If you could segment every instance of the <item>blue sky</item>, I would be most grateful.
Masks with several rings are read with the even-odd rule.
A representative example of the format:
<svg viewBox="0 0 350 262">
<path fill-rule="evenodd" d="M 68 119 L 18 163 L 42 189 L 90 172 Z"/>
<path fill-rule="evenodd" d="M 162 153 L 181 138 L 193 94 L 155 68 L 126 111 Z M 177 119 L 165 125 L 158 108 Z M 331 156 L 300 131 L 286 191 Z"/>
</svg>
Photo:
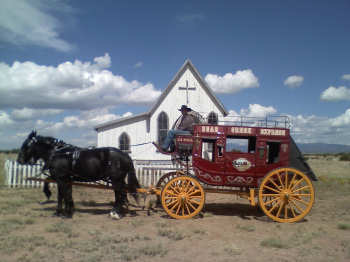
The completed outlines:
<svg viewBox="0 0 350 262">
<path fill-rule="evenodd" d="M 92 126 L 117 118 L 145 112 L 167 86 L 188 57 L 231 114 L 259 116 L 266 114 L 288 114 L 293 122 L 292 134 L 298 142 L 318 142 L 344 144 L 350 145 L 350 1 L 106 1 L 87 1 L 0 0 L 0 149 L 18 148 L 31 129 L 36 128 L 41 134 L 54 136 L 84 147 L 96 143 L 96 134 Z"/>
</svg>

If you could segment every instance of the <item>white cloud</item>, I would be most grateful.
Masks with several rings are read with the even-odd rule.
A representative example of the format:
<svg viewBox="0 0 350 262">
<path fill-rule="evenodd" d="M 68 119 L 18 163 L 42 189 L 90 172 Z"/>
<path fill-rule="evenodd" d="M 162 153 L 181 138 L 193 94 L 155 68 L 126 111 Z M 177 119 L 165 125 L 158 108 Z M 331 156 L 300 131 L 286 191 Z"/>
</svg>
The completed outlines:
<svg viewBox="0 0 350 262">
<path fill-rule="evenodd" d="M 72 45 L 60 37 L 59 32 L 63 26 L 61 21 L 48 13 L 51 10 L 65 14 L 70 13 L 72 9 L 66 3 L 55 1 L 37 1 L 23 0 L 19 1 L 7 0 L 1 0 L 0 17 L 0 41 L 7 42 L 16 45 L 34 45 L 56 49 L 56 50 L 65 52 L 70 51 L 73 47 Z"/>
<path fill-rule="evenodd" d="M 337 127 L 350 127 L 350 109 L 347 109 L 344 114 L 341 115 L 333 119 L 332 120 L 331 122 L 332 126 Z"/>
<path fill-rule="evenodd" d="M 350 74 L 344 74 L 342 77 L 343 80 L 346 80 L 350 81 Z"/>
<path fill-rule="evenodd" d="M 95 58 L 93 63 L 87 62 L 82 62 L 78 60 L 72 62 L 65 62 L 55 67 L 38 65 L 32 62 L 14 62 L 11 66 L 4 63 L 0 63 L 0 108 L 15 108 L 20 109 L 24 108 L 41 109 L 47 108 L 52 109 L 71 109 L 90 110 L 96 108 L 109 106 L 114 107 L 121 104 L 149 104 L 155 101 L 161 93 L 160 91 L 155 89 L 151 83 L 143 84 L 137 81 L 127 81 L 123 76 L 115 75 L 110 71 L 106 70 L 111 64 L 110 55 L 106 54 L 104 56 Z"/>
<path fill-rule="evenodd" d="M 337 88 L 332 86 L 329 87 L 329 88 L 322 92 L 321 96 L 321 100 L 330 101 L 335 101 L 350 100 L 350 89 L 344 86 L 341 86 Z"/>
<path fill-rule="evenodd" d="M 322 116 L 310 115 L 289 115 L 280 113 L 277 115 L 284 115 L 289 117 L 291 134 L 297 143 L 318 143 L 341 144 L 350 145 L 350 108 L 342 114 L 336 117 L 332 118 Z M 247 117 L 254 117 L 263 118 L 267 115 L 273 114 L 277 114 L 277 110 L 272 106 L 264 106 L 257 104 L 253 104 L 246 108 L 240 109 L 239 114 L 234 110 L 230 110 L 226 121 L 240 121 L 239 116 Z"/>
<path fill-rule="evenodd" d="M 241 109 L 240 112 L 241 115 L 249 117 L 258 117 L 262 118 L 276 113 L 277 111 L 274 107 L 270 106 L 266 107 L 258 104 L 250 104 L 248 109 Z"/>
<path fill-rule="evenodd" d="M 206 74 L 205 80 L 215 93 L 229 94 L 229 93 L 233 94 L 247 88 L 254 88 L 259 87 L 259 83 L 258 79 L 250 69 L 244 70 L 238 70 L 235 74 L 227 73 L 223 76 L 219 76 L 214 74 Z"/>
<path fill-rule="evenodd" d="M 59 114 L 63 112 L 63 110 L 53 109 L 38 109 L 24 108 L 22 109 L 16 109 L 11 112 L 11 118 L 17 121 L 26 120 L 30 120 L 38 118 L 47 116 L 51 116 Z"/>
<path fill-rule="evenodd" d="M 302 84 L 304 80 L 304 77 L 296 75 L 291 75 L 293 76 L 289 76 L 284 82 L 284 85 L 289 87 L 292 88 L 300 87 Z"/>
<path fill-rule="evenodd" d="M 179 22 L 184 24 L 193 23 L 197 23 L 203 21 L 205 19 L 205 15 L 201 13 L 187 13 L 189 14 L 178 15 L 176 18 Z"/>
<path fill-rule="evenodd" d="M 7 113 L 3 111 L 0 111 L 0 126 L 4 127 L 9 125 L 13 124 L 13 121 Z"/>
<path fill-rule="evenodd" d="M 140 61 L 138 62 L 134 65 L 134 68 L 139 68 L 143 66 L 143 62 Z"/>
</svg>

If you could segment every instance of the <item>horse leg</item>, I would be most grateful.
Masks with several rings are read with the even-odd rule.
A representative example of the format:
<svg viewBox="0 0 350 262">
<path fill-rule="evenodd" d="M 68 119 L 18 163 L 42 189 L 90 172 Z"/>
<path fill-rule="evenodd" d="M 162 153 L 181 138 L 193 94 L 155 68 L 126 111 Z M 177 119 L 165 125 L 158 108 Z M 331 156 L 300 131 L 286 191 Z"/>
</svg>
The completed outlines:
<svg viewBox="0 0 350 262">
<path fill-rule="evenodd" d="M 119 179 L 120 180 L 112 181 L 113 189 L 114 187 L 115 198 L 115 202 L 113 207 L 110 213 L 111 217 L 115 219 L 120 219 L 122 216 L 123 195 L 122 192 L 123 188 L 123 184 L 121 180 Z"/>
<path fill-rule="evenodd" d="M 51 192 L 49 187 L 49 183 L 48 182 L 44 182 L 43 192 L 44 192 L 47 198 L 47 200 L 48 202 L 50 198 L 52 193 Z"/>
<path fill-rule="evenodd" d="M 64 188 L 64 194 L 65 210 L 65 214 L 66 218 L 71 218 L 73 217 L 74 209 L 74 204 L 72 196 L 72 185 L 69 183 L 65 183 Z"/>
<path fill-rule="evenodd" d="M 63 215 L 63 209 L 62 205 L 64 193 L 64 184 L 61 182 L 57 181 L 57 205 L 56 212 L 54 214 L 55 216 L 59 216 Z"/>
<path fill-rule="evenodd" d="M 47 199 L 44 201 L 38 203 L 41 205 L 43 205 L 48 203 L 50 202 L 49 198 L 50 199 L 52 193 L 51 192 L 49 187 L 49 183 L 48 182 L 44 182 L 43 191 L 46 196 Z"/>
</svg>

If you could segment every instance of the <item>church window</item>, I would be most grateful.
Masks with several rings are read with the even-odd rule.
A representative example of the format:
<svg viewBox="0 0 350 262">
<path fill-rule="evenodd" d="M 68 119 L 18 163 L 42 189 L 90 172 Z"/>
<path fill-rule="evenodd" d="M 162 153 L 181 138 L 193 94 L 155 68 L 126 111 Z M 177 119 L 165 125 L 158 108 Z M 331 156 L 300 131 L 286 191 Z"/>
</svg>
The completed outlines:
<svg viewBox="0 0 350 262">
<path fill-rule="evenodd" d="M 130 152 L 130 140 L 128 135 L 125 132 L 121 134 L 119 138 L 119 149 L 125 152 Z"/>
<path fill-rule="evenodd" d="M 210 124 L 217 125 L 218 123 L 218 115 L 216 113 L 212 112 L 210 112 L 208 116 L 208 123 Z"/>
<path fill-rule="evenodd" d="M 162 144 L 164 140 L 167 135 L 167 134 L 169 127 L 169 122 L 167 114 L 165 112 L 161 112 L 158 117 L 158 143 L 161 144 Z"/>
</svg>

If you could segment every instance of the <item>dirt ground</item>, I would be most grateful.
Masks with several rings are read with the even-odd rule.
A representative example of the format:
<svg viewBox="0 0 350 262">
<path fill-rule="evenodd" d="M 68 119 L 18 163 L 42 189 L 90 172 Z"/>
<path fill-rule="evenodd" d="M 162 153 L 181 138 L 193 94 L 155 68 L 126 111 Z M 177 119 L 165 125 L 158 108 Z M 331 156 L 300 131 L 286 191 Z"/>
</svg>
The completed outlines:
<svg viewBox="0 0 350 262">
<path fill-rule="evenodd" d="M 0 257 L 2 262 L 13 261 L 92 261 L 178 261 L 304 261 L 350 261 L 350 179 L 334 179 L 322 177 L 319 181 L 314 183 L 316 191 L 316 199 L 313 208 L 303 221 L 297 223 L 285 224 L 273 222 L 256 208 L 249 205 L 248 201 L 231 195 L 207 194 L 204 214 L 193 219 L 183 220 L 170 219 L 160 207 L 148 216 L 146 211 L 132 206 L 132 213 L 120 220 L 114 220 L 109 217 L 113 195 L 111 191 L 82 188 L 73 188 L 76 211 L 73 219 L 64 219 L 52 216 L 56 206 L 55 197 L 53 202 L 43 205 L 37 203 L 45 198 L 40 189 L 0 189 Z"/>
</svg>

